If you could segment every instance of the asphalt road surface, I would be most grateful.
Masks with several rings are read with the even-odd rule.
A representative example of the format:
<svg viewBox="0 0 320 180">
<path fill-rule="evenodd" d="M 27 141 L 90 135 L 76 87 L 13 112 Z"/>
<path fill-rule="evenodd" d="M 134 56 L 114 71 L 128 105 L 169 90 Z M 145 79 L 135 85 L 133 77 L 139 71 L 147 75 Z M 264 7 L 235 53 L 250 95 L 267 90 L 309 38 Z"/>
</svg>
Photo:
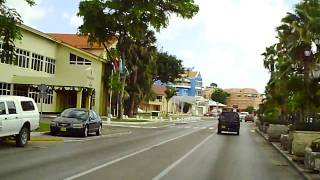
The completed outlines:
<svg viewBox="0 0 320 180">
<path fill-rule="evenodd" d="M 35 180 L 52 179 L 64 179 L 117 180 L 156 180 L 160 179 L 189 180 L 210 180 L 230 180 L 234 179 L 243 180 L 251 180 L 303 179 L 288 162 L 255 132 L 253 123 L 242 123 L 240 132 L 240 136 L 229 134 L 216 135 L 217 121 L 209 120 L 196 122 L 184 123 L 158 128 L 134 128 L 116 127 L 122 129 L 129 129 L 131 133 L 112 137 L 104 136 L 86 141 L 77 141 L 65 143 L 43 143 L 31 144 L 24 148 L 17 148 L 9 146 L 0 147 L 0 179 L 31 179 Z"/>
</svg>

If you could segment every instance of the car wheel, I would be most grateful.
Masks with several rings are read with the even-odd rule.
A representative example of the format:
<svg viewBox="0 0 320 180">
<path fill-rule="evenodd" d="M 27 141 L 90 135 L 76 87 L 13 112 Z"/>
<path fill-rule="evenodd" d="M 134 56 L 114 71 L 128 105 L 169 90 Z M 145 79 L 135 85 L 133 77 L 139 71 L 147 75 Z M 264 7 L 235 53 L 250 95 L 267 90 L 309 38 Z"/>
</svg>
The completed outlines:
<svg viewBox="0 0 320 180">
<path fill-rule="evenodd" d="M 57 135 L 57 132 L 52 130 L 51 132 L 50 130 L 50 134 L 54 136 Z"/>
<path fill-rule="evenodd" d="M 217 134 L 221 134 L 221 131 L 219 127 L 217 133 Z"/>
<path fill-rule="evenodd" d="M 240 130 L 238 130 L 237 133 L 238 136 L 240 134 Z"/>
<path fill-rule="evenodd" d="M 15 136 L 16 144 L 17 147 L 23 147 L 27 144 L 28 138 L 30 134 L 30 130 L 27 127 L 23 126 L 18 135 Z"/>
<path fill-rule="evenodd" d="M 85 128 L 84 128 L 82 133 L 82 137 L 87 137 L 88 135 L 88 127 L 86 125 Z"/>
<path fill-rule="evenodd" d="M 100 125 L 98 130 L 96 131 L 96 135 L 99 136 L 101 135 L 102 129 L 101 125 Z"/>
</svg>

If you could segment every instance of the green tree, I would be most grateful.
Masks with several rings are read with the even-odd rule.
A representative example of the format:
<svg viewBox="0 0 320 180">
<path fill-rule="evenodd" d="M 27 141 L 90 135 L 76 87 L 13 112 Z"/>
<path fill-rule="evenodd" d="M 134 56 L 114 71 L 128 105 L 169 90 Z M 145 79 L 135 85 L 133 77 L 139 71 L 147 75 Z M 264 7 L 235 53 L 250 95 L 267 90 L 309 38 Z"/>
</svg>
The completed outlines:
<svg viewBox="0 0 320 180">
<path fill-rule="evenodd" d="M 224 104 L 226 104 L 226 102 L 227 98 L 230 94 L 224 91 L 223 89 L 218 88 L 216 89 L 215 89 L 211 95 L 211 99 L 214 101 Z"/>
<path fill-rule="evenodd" d="M 175 14 L 183 18 L 192 18 L 197 13 L 199 9 L 197 5 L 195 5 L 193 0 L 171 1 L 158 0 L 152 1 L 136 0 L 138 1 L 120 0 L 112 0 L 108 1 L 102 0 L 94 0 L 90 1 L 80 1 L 78 16 L 83 17 L 83 24 L 79 28 L 80 33 L 88 36 L 90 42 L 96 42 L 102 44 L 108 52 L 107 43 L 110 39 L 115 38 L 117 39 L 117 49 L 125 66 L 127 64 L 128 50 L 129 46 L 137 41 L 145 39 L 145 35 L 153 29 L 159 32 L 161 28 L 165 28 L 169 22 L 170 15 Z M 120 101 L 119 108 L 121 113 L 117 116 L 122 119 L 122 106 L 124 87 L 126 80 L 126 73 L 122 74 L 123 87 L 119 97 Z M 132 69 L 128 69 L 130 74 L 131 70 Z"/>
<path fill-rule="evenodd" d="M 167 89 L 165 91 L 165 95 L 167 106 L 166 115 L 168 118 L 168 106 L 169 108 L 168 104 L 171 98 L 176 95 L 176 89 L 174 87 L 168 86 L 167 85 Z"/>
<path fill-rule="evenodd" d="M 136 112 L 139 104 L 150 91 L 153 83 L 153 73 L 155 68 L 156 62 L 156 47 L 154 46 L 155 42 L 155 38 L 148 38 L 149 42 L 147 44 L 145 38 L 143 42 L 137 41 L 133 44 L 131 44 L 127 54 L 127 68 L 130 69 L 130 73 L 128 73 L 128 77 L 126 82 L 127 86 L 126 85 L 125 89 L 129 94 L 129 99 L 126 100 L 124 104 L 125 105 L 125 109 L 124 113 L 129 116 L 133 116 Z M 155 35 L 151 32 L 145 36 L 147 37 L 149 36 L 153 37 Z"/>
<path fill-rule="evenodd" d="M 313 70 L 315 66 L 320 60 L 319 45 L 317 45 L 317 51 L 312 51 L 311 49 L 314 45 L 320 36 L 320 25 L 319 21 L 320 17 L 320 2 L 317 0 L 303 0 L 295 6 L 294 12 L 288 13 L 281 21 L 281 25 L 276 28 L 277 32 L 278 43 L 268 47 L 263 55 L 265 68 L 269 70 L 271 74 L 270 79 L 266 87 L 266 98 L 259 111 L 259 116 L 264 117 L 268 117 L 269 119 L 276 118 L 282 122 L 286 121 L 286 117 L 289 115 L 294 115 L 300 119 L 299 123 L 304 121 L 305 118 L 310 116 L 319 110 L 320 103 L 317 95 L 320 89 L 319 83 L 319 79 L 313 77 Z"/>
<path fill-rule="evenodd" d="M 182 60 L 179 59 L 175 56 L 171 55 L 166 52 L 159 52 L 157 56 L 157 63 L 156 70 L 154 76 L 154 80 L 159 80 L 164 83 L 170 82 L 174 82 L 175 79 L 180 78 L 180 75 L 184 73 L 184 70 L 182 64 Z"/>
<path fill-rule="evenodd" d="M 250 114 L 252 114 L 255 110 L 253 106 L 249 106 L 244 110 Z"/>
<path fill-rule="evenodd" d="M 215 83 L 211 83 L 210 86 L 210 87 L 214 87 L 217 88 L 219 86 Z"/>
<path fill-rule="evenodd" d="M 19 13 L 13 8 L 9 8 L 6 4 L 6 0 L 0 0 L 0 41 L 2 41 L 2 47 L 3 51 L 0 52 L 0 57 L 1 61 L 10 64 L 14 62 L 15 60 L 15 46 L 14 41 L 17 40 L 21 40 L 22 36 L 20 29 L 18 25 L 22 23 L 21 17 Z M 35 4 L 33 0 L 25 0 L 31 7 Z"/>
</svg>

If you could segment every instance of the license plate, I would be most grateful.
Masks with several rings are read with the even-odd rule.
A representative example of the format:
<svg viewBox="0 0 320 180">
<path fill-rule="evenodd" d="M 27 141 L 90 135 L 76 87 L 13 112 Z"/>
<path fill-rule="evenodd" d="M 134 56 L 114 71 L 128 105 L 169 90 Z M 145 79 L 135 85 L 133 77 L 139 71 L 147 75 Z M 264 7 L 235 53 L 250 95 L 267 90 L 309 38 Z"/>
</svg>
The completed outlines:
<svg viewBox="0 0 320 180">
<path fill-rule="evenodd" d="M 223 125 L 220 127 L 225 128 L 227 127 Z"/>
<path fill-rule="evenodd" d="M 65 127 L 61 127 L 60 130 L 61 131 L 66 131 L 66 128 Z"/>
</svg>

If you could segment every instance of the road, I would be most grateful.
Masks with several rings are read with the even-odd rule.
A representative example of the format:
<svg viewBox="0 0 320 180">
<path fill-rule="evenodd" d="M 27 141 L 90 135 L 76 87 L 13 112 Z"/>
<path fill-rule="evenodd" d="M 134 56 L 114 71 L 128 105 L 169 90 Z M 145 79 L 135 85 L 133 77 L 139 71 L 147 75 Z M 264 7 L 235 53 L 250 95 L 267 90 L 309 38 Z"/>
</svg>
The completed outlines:
<svg viewBox="0 0 320 180">
<path fill-rule="evenodd" d="M 202 121 L 179 124 L 157 128 L 134 128 L 116 127 L 120 129 L 128 129 L 132 133 L 116 136 L 107 136 L 84 141 L 77 141 L 65 143 L 34 143 L 25 148 L 16 148 L 8 146 L 0 147 L 0 180 L 13 179 L 50 179 L 88 179 L 93 180 L 97 179 L 126 180 L 172 179 L 176 180 L 213 179 L 224 180 L 235 179 L 246 180 L 303 179 L 300 175 L 295 171 L 281 155 L 277 152 L 261 137 L 254 130 L 253 123 L 241 123 L 240 136 L 228 134 L 216 135 L 216 120 Z"/>
</svg>

